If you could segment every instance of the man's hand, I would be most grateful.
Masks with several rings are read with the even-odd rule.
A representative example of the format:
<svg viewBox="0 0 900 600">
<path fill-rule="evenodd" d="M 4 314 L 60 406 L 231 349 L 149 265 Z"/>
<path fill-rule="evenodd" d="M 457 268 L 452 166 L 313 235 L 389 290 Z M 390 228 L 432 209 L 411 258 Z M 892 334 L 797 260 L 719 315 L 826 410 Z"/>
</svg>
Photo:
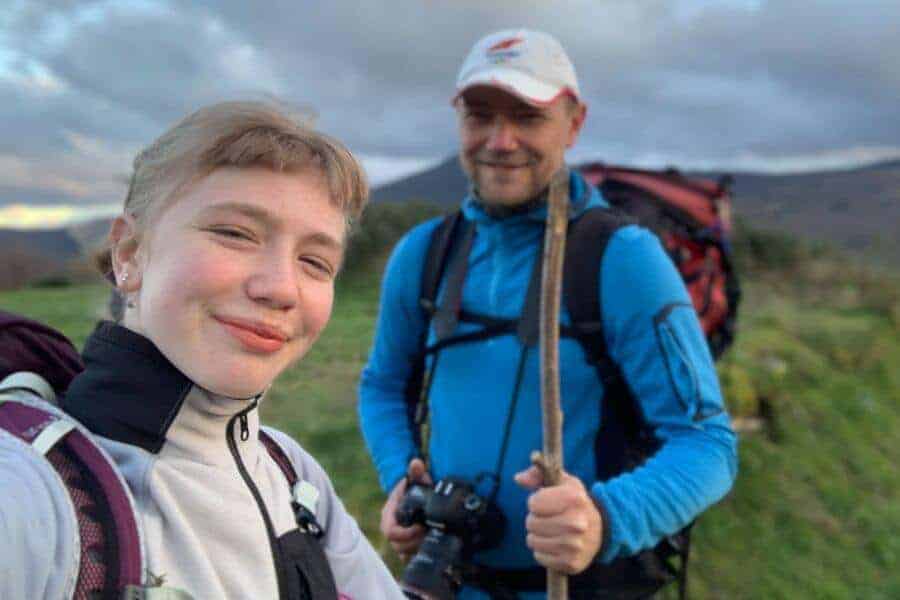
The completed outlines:
<svg viewBox="0 0 900 600">
<path fill-rule="evenodd" d="M 537 491 L 528 500 L 529 513 L 526 519 L 527 546 L 532 549 L 536 560 L 542 565 L 550 569 L 567 574 L 576 574 L 586 569 L 598 553 L 602 540 L 603 523 L 599 512 L 581 480 L 563 471 L 560 485 L 542 488 L 543 477 L 539 467 L 533 466 L 516 474 L 514 479 L 520 486 Z"/>
<path fill-rule="evenodd" d="M 417 524 L 410 527 L 403 527 L 398 524 L 396 518 L 396 511 L 406 491 L 407 480 L 416 482 L 427 483 L 432 483 L 430 475 L 426 472 L 425 465 L 421 459 L 415 458 L 408 465 L 407 477 L 399 481 L 390 493 L 382 510 L 380 528 L 382 533 L 402 560 L 406 560 L 417 551 L 425 536 L 425 528 L 421 525 Z"/>
</svg>

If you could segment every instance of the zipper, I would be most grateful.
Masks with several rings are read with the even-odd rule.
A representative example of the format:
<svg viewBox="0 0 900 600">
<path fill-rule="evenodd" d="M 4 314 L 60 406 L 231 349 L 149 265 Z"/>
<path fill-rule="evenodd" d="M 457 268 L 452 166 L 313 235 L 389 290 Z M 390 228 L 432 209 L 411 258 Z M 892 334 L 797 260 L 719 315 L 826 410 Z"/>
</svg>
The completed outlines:
<svg viewBox="0 0 900 600">
<path fill-rule="evenodd" d="M 243 413 L 239 413 L 240 433 L 240 437 L 241 441 L 247 441 L 249 438 L 249 431 L 248 420 L 246 412 L 241 412 Z"/>
<path fill-rule="evenodd" d="M 275 567 L 279 593 L 279 598 L 285 598 L 287 587 L 285 568 L 285 560 L 276 537 L 273 523 L 263 501 L 262 497 L 241 458 L 234 438 L 235 422 L 239 421 L 240 431 L 239 435 L 242 441 L 249 439 L 249 428 L 247 414 L 259 404 L 256 399 L 249 407 L 233 416 L 229 421 L 227 427 L 227 443 L 240 474 L 252 494 L 265 523 Z"/>
</svg>

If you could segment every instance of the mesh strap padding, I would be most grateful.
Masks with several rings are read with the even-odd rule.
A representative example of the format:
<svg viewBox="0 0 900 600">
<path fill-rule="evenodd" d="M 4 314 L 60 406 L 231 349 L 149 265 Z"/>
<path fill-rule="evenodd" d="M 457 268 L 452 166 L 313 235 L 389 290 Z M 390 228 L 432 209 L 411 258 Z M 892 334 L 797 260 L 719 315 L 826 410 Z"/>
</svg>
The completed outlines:
<svg viewBox="0 0 900 600">
<path fill-rule="evenodd" d="M 72 429 L 44 455 L 60 476 L 73 505 L 77 517 L 81 547 L 81 556 L 78 579 L 73 597 L 77 600 L 118 599 L 126 585 L 139 585 L 141 572 L 140 540 L 131 502 L 113 466 L 101 452 L 93 441 L 78 429 Z M 61 422 L 60 416 L 40 408 L 13 401 L 0 403 L 0 427 L 31 445 L 45 429 Z"/>
</svg>

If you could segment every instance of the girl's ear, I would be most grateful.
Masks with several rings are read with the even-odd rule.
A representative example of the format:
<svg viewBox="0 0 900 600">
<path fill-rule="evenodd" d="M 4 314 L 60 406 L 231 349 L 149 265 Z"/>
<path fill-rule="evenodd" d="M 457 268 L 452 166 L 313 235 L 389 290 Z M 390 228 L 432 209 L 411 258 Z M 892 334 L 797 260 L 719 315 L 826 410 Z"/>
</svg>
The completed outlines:
<svg viewBox="0 0 900 600">
<path fill-rule="evenodd" d="M 111 248 L 111 258 L 114 277 L 117 288 L 123 293 L 132 293 L 138 291 L 141 286 L 141 268 L 139 251 L 140 238 L 135 220 L 131 215 L 124 214 L 115 218 L 111 226 L 109 237 Z"/>
</svg>

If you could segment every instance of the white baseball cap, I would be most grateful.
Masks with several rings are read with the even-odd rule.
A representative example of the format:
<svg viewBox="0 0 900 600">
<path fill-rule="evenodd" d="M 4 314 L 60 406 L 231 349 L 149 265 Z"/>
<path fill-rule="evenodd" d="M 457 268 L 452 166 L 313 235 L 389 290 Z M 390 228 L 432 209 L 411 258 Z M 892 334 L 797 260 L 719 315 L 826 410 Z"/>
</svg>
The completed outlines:
<svg viewBox="0 0 900 600">
<path fill-rule="evenodd" d="M 478 41 L 473 47 L 462 65 L 457 79 L 455 100 L 469 88 L 482 85 L 502 88 L 530 104 L 541 105 L 549 104 L 562 94 L 569 94 L 580 101 L 580 92 L 574 67 L 560 43 L 551 35 L 537 31 L 519 29 L 501 31 L 490 34 Z"/>
</svg>

